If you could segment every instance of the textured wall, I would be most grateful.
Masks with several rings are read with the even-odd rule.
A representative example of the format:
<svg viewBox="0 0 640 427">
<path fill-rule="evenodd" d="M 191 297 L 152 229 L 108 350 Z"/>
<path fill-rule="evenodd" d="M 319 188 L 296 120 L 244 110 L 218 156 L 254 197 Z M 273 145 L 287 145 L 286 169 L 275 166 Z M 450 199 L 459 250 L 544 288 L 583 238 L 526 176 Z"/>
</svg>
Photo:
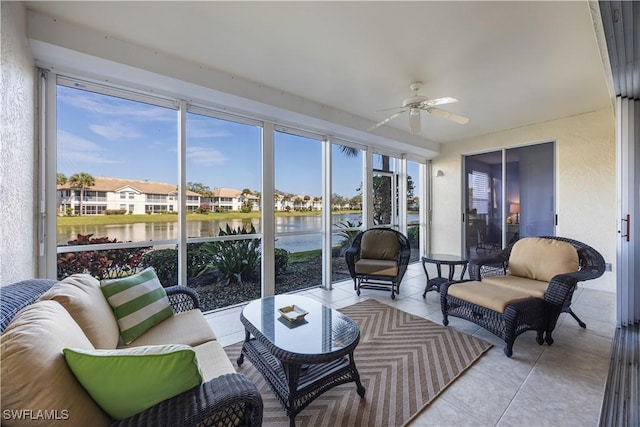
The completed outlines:
<svg viewBox="0 0 640 427">
<path fill-rule="evenodd" d="M 519 128 L 449 144 L 442 144 L 441 155 L 433 160 L 433 170 L 444 170 L 444 177 L 433 178 L 433 206 L 432 251 L 439 253 L 460 253 L 462 233 L 461 215 L 462 209 L 462 156 L 504 148 L 540 142 L 556 141 L 556 170 L 557 212 L 560 220 L 555 235 L 577 239 L 589 244 L 601 252 L 606 261 L 613 264 L 614 272 L 607 272 L 599 279 L 585 283 L 585 287 L 615 292 L 615 268 L 617 229 L 616 223 L 615 138 L 615 124 L 613 108 Z"/>
<path fill-rule="evenodd" d="M 4 1 L 0 3 L 1 25 L 0 119 L 0 285 L 36 276 L 35 237 L 35 224 L 36 212 L 33 195 L 35 191 L 34 152 L 34 87 L 35 75 L 34 64 L 26 34 L 26 13 L 24 5 L 20 2 L 8 2 Z"/>
</svg>

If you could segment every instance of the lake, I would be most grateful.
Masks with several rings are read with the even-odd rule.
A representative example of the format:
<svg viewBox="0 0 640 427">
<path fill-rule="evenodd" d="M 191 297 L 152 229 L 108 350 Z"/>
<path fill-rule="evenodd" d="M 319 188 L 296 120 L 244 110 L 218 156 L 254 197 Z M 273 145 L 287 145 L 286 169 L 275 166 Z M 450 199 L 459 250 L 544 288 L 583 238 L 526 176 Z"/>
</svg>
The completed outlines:
<svg viewBox="0 0 640 427">
<path fill-rule="evenodd" d="M 57 227 L 57 243 L 61 246 L 66 245 L 68 241 L 73 240 L 80 234 L 84 235 L 91 234 L 95 237 L 106 237 L 124 242 L 129 241 L 147 241 L 178 240 L 178 222 L 145 223 L 101 225 L 84 225 L 62 226 Z M 276 247 L 295 252 L 317 249 L 321 247 L 322 216 L 318 215 L 310 216 L 296 216 L 276 217 Z M 217 236 L 221 227 L 226 227 L 226 223 L 233 229 L 246 225 L 253 224 L 257 232 L 260 233 L 260 218 L 250 219 L 191 221 L 187 221 L 187 235 L 191 238 Z M 339 214 L 333 216 L 333 224 L 349 221 L 357 224 L 361 219 L 361 213 L 356 214 Z M 318 232 L 310 235 L 278 236 L 279 233 L 304 232 Z M 409 221 L 418 221 L 418 214 L 409 214 Z M 342 239 L 336 235 L 333 243 L 337 243 Z"/>
</svg>

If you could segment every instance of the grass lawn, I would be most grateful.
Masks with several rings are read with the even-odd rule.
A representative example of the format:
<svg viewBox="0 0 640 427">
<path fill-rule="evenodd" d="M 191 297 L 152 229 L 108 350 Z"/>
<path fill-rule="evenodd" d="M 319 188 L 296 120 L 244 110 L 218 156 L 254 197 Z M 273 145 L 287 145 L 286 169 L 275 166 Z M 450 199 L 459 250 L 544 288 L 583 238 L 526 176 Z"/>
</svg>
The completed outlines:
<svg viewBox="0 0 640 427">
<path fill-rule="evenodd" d="M 304 263 L 309 261 L 317 257 L 321 256 L 322 252 L 321 248 L 316 250 L 304 251 L 299 252 L 295 252 L 289 253 L 288 262 L 289 264 Z"/>
</svg>

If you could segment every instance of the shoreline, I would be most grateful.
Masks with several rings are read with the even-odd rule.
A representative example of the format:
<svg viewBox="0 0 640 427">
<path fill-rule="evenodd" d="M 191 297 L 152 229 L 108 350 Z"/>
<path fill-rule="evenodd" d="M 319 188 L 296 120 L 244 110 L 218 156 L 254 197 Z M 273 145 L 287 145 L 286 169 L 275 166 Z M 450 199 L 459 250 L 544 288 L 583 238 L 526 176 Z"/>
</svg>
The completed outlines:
<svg viewBox="0 0 640 427">
<path fill-rule="evenodd" d="M 141 215 L 137 215 L 106 215 L 72 216 L 74 217 L 61 216 L 57 217 L 57 227 L 84 225 L 101 225 L 124 224 L 149 223 L 158 222 L 178 222 L 178 214 L 159 214 Z M 256 219 L 260 220 L 262 216 L 260 211 L 246 213 L 239 212 L 223 213 L 210 213 L 206 214 L 192 213 L 188 213 L 186 217 L 188 221 L 202 221 L 239 220 L 251 220 Z M 278 211 L 274 213 L 276 217 L 293 217 L 320 216 L 323 211 L 306 211 L 306 212 L 294 211 L 290 212 Z M 361 214 L 362 210 L 336 210 L 331 213 L 337 215 L 354 214 Z"/>
</svg>

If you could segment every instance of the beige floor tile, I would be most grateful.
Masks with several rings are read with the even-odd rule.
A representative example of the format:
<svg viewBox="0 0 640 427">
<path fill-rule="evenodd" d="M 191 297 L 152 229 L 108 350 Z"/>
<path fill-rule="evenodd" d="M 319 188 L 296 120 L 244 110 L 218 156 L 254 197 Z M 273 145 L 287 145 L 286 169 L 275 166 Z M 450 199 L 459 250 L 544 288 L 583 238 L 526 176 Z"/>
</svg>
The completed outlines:
<svg viewBox="0 0 640 427">
<path fill-rule="evenodd" d="M 495 425 L 499 420 L 508 407 L 518 390 L 519 386 L 507 383 L 496 377 L 492 373 L 483 371 L 476 369 L 470 369 L 461 376 L 441 394 L 439 398 L 459 408 L 463 408 L 472 412 L 478 416 L 489 425 Z"/>
<path fill-rule="evenodd" d="M 424 409 L 412 422 L 407 425 L 410 427 L 434 427 L 432 426 L 444 427 L 485 426 L 491 424 L 489 420 L 484 418 L 481 414 L 474 413 L 472 407 L 469 412 L 463 408 L 458 407 L 442 399 L 436 398 L 433 402 Z"/>
<path fill-rule="evenodd" d="M 554 427 L 578 427 L 597 426 L 600 403 L 585 407 L 582 403 L 576 404 L 572 396 L 551 396 L 546 393 L 532 394 L 528 392 L 519 392 L 500 420 L 497 425 L 501 427 L 511 427 L 515 426 L 526 427 L 541 427 L 545 426 Z"/>
</svg>

